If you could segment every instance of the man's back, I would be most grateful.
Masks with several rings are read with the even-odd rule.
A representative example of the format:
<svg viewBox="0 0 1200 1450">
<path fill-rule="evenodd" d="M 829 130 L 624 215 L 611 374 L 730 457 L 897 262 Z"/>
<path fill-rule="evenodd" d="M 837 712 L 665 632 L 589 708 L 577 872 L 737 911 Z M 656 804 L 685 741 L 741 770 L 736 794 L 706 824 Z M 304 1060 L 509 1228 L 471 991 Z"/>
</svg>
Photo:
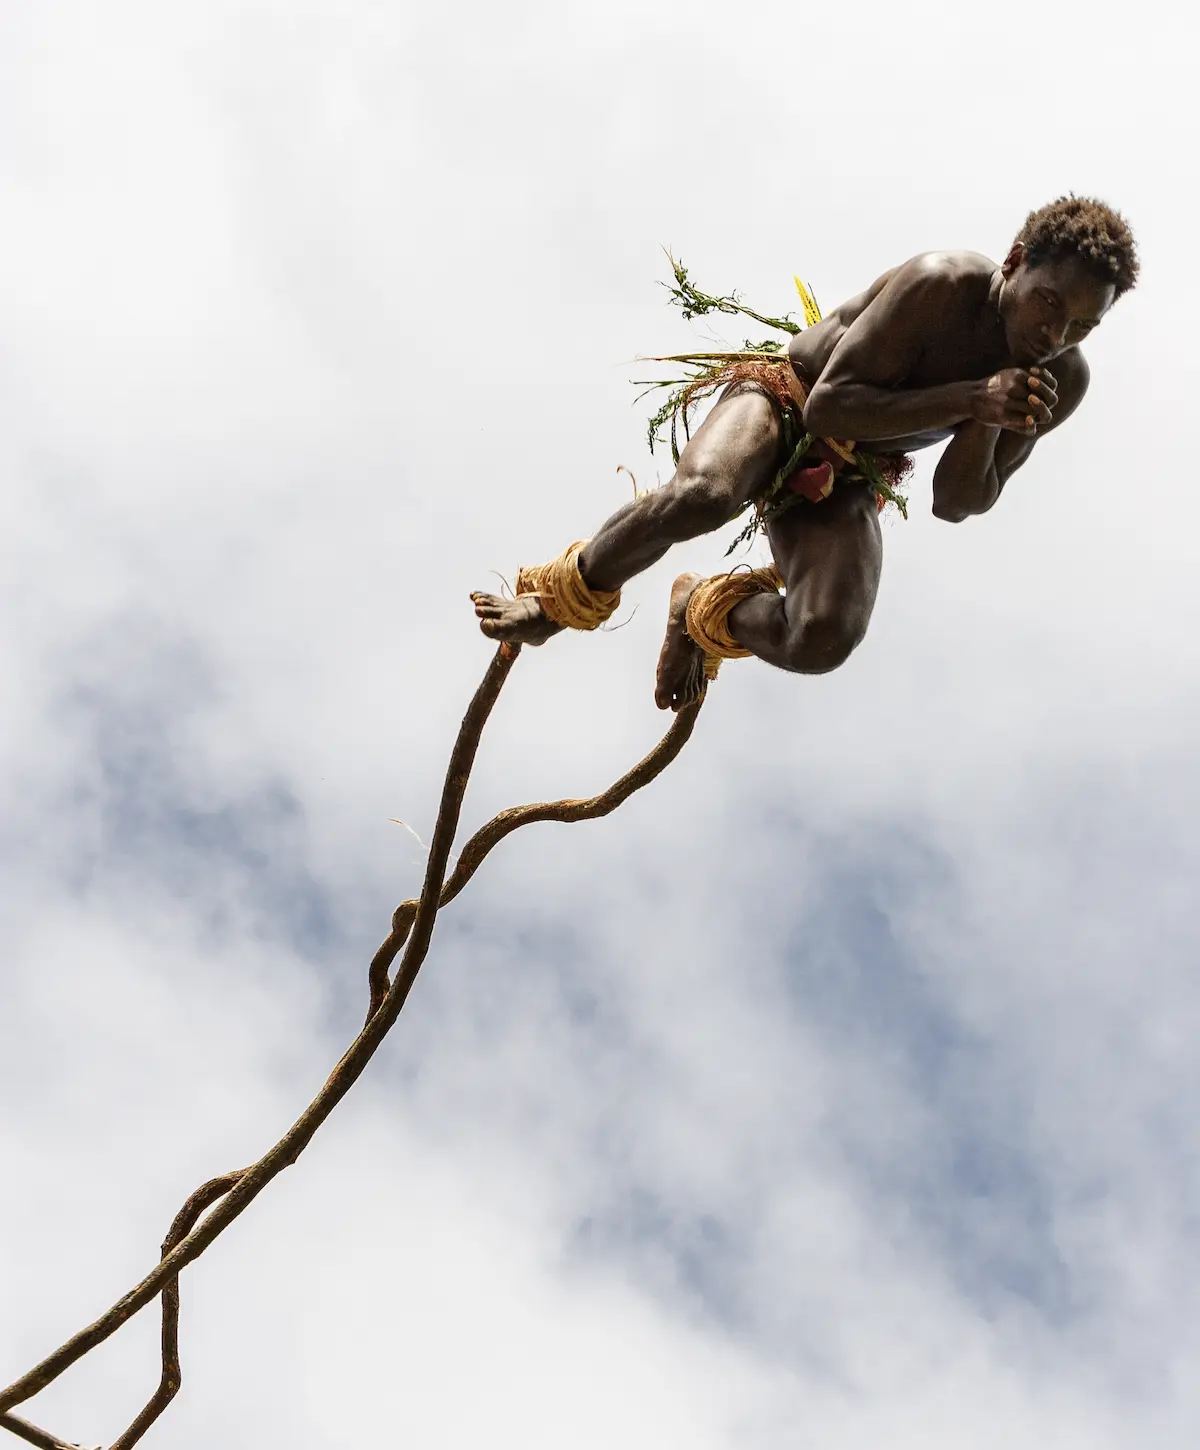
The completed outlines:
<svg viewBox="0 0 1200 1450">
<path fill-rule="evenodd" d="M 843 302 L 818 324 L 794 336 L 788 349 L 793 366 L 811 389 L 822 379 L 839 344 L 854 327 L 854 356 L 866 363 L 858 369 L 861 380 L 878 386 L 918 388 L 985 377 L 1010 361 L 1003 325 L 990 295 L 998 264 L 976 252 L 924 252 L 880 276 L 867 290 Z M 953 432 L 946 426 L 873 441 L 873 448 L 882 453 L 905 453 L 944 442 Z"/>
</svg>

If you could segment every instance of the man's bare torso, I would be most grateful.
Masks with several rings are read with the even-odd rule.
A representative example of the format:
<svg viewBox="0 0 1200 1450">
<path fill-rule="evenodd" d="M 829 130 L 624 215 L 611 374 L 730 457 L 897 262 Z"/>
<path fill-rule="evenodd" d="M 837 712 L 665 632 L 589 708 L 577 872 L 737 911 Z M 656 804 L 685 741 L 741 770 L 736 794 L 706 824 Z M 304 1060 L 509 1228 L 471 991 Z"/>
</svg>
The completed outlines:
<svg viewBox="0 0 1200 1450">
<path fill-rule="evenodd" d="M 1030 215 L 1000 266 L 974 252 L 928 252 L 902 263 L 789 343 L 788 358 L 805 388 L 803 399 L 790 389 L 807 433 L 823 439 L 854 439 L 861 453 L 897 453 L 944 444 L 932 476 L 932 514 L 955 525 L 990 511 L 1040 439 L 1069 420 L 1087 393 L 1089 373 L 1080 346 L 1137 277 L 1136 248 L 1123 218 L 1098 200 L 1065 197 Z M 792 672 L 817 675 L 838 667 L 862 639 L 874 606 L 883 555 L 876 490 L 849 475 L 842 483 L 827 476 L 819 507 L 776 510 L 766 522 L 774 569 L 715 575 L 680 574 L 673 587 L 654 698 L 661 708 L 679 710 L 698 704 L 719 660 L 748 654 Z M 540 644 L 562 628 L 595 628 L 596 612 L 577 618 L 561 601 L 581 593 L 606 618 L 626 581 L 655 563 L 675 544 L 713 531 L 762 498 L 778 474 L 787 429 L 771 388 L 728 388 L 678 455 L 674 478 L 619 509 L 585 545 L 574 545 L 512 601 L 479 592 L 472 596 L 483 633 L 502 642 Z"/>
<path fill-rule="evenodd" d="M 793 337 L 788 353 L 799 376 L 811 388 L 820 379 L 839 341 L 898 273 L 928 271 L 951 281 L 951 288 L 943 290 L 941 304 L 929 310 L 922 348 L 902 375 L 878 380 L 896 388 L 919 388 L 983 377 L 1012 362 L 992 296 L 998 265 L 980 253 L 931 251 L 883 274 L 865 291 L 843 302 L 819 323 Z M 871 441 L 873 453 L 906 453 L 940 444 L 952 436 L 952 428 Z"/>
</svg>

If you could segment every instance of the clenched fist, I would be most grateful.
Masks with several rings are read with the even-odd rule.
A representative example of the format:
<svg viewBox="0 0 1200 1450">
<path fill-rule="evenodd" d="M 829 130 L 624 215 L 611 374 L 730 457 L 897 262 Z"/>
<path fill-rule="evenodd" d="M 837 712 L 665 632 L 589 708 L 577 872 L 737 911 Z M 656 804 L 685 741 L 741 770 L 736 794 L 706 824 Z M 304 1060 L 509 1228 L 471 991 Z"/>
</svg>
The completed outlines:
<svg viewBox="0 0 1200 1450">
<path fill-rule="evenodd" d="M 994 374 L 977 385 L 972 414 L 975 420 L 989 426 L 1002 428 L 1032 436 L 1038 427 L 1050 424 L 1053 409 L 1058 401 L 1056 379 L 1043 367 L 1027 368 L 1006 368 Z"/>
</svg>

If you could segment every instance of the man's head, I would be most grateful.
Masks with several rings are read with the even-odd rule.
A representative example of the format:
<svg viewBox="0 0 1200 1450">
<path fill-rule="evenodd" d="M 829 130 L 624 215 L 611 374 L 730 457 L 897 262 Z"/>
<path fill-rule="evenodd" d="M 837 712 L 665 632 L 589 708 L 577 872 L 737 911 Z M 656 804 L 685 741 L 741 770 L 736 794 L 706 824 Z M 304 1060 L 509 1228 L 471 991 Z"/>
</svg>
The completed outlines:
<svg viewBox="0 0 1200 1450">
<path fill-rule="evenodd" d="M 1029 214 L 1002 267 L 1004 282 L 1000 297 L 1000 309 L 1010 350 L 1017 361 L 1027 364 L 1043 363 L 1081 342 L 1102 319 L 1116 299 L 1135 285 L 1139 268 L 1136 246 L 1130 229 L 1120 214 L 1098 200 L 1067 196 Z"/>
</svg>

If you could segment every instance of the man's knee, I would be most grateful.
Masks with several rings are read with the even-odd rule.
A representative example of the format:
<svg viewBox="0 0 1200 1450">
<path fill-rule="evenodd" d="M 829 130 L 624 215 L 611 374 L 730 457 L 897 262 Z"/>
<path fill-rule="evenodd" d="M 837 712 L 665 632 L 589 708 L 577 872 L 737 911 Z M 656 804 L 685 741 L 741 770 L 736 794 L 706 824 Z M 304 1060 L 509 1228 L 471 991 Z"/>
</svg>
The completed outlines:
<svg viewBox="0 0 1200 1450">
<path fill-rule="evenodd" d="M 821 674 L 830 672 L 843 664 L 866 635 L 866 621 L 848 613 L 829 612 L 811 614 L 804 617 L 789 631 L 786 647 L 786 667 L 792 671 L 808 674 Z"/>
<path fill-rule="evenodd" d="M 673 480 L 659 495 L 665 508 L 664 525 L 673 534 L 677 534 L 679 542 L 722 528 L 734 516 L 741 502 L 727 478 L 703 468 L 688 467 L 682 463 Z"/>
<path fill-rule="evenodd" d="M 682 452 L 674 479 L 661 493 L 668 496 L 674 523 L 678 522 L 680 540 L 724 527 L 770 478 L 779 450 L 781 426 L 776 405 L 759 392 L 746 392 L 722 399 Z"/>
</svg>

